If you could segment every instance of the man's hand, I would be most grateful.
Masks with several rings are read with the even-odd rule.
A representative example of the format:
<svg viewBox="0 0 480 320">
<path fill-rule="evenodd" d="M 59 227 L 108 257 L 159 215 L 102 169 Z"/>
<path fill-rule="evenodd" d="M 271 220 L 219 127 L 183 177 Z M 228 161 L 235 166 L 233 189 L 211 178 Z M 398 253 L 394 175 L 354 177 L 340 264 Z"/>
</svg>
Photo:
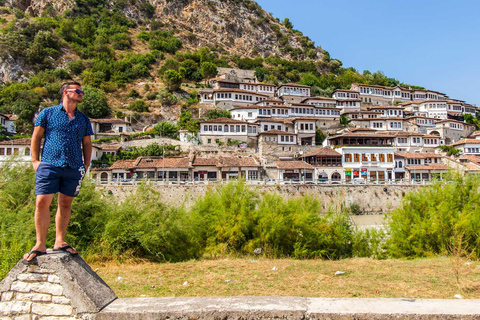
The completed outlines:
<svg viewBox="0 0 480 320">
<path fill-rule="evenodd" d="M 32 164 L 35 171 L 37 171 L 38 168 L 41 162 L 40 160 L 32 160 Z"/>
</svg>

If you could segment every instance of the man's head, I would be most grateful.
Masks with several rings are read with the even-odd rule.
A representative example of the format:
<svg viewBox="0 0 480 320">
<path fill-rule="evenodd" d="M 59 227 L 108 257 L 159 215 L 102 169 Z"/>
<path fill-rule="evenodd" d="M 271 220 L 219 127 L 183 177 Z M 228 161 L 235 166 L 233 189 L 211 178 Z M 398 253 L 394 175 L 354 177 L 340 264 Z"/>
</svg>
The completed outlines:
<svg viewBox="0 0 480 320">
<path fill-rule="evenodd" d="M 72 81 L 62 84 L 60 91 L 61 96 L 62 94 L 62 100 L 65 101 L 65 100 L 78 103 L 82 102 L 83 92 L 81 89 L 81 87 L 80 83 Z"/>
</svg>

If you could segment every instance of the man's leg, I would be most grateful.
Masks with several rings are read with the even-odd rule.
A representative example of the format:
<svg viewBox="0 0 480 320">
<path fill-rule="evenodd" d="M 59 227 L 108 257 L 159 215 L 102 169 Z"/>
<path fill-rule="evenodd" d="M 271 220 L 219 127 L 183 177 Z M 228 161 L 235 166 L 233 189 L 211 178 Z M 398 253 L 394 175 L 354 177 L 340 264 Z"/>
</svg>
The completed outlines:
<svg viewBox="0 0 480 320">
<path fill-rule="evenodd" d="M 50 222 L 50 205 L 53 199 L 54 194 L 49 194 L 45 195 L 36 195 L 36 206 L 34 220 L 35 220 L 36 238 L 36 245 L 31 249 L 43 252 L 47 251 L 46 250 L 46 240 L 48 229 Z M 29 261 L 35 258 L 35 254 L 24 254 L 24 260 Z"/>
<path fill-rule="evenodd" d="M 74 198 L 59 192 L 58 195 L 58 207 L 55 219 L 56 227 L 56 237 L 54 247 L 54 249 L 58 249 L 67 245 L 68 245 L 65 240 L 65 237 L 71 215 L 71 205 Z M 75 254 L 77 250 L 73 249 L 68 249 L 68 252 Z"/>
</svg>

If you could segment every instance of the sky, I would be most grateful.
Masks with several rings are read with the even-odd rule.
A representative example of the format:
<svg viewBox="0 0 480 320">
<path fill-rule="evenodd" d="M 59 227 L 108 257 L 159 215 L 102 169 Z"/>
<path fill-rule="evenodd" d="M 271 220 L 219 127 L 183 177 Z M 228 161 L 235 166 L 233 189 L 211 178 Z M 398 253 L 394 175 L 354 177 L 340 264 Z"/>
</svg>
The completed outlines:
<svg viewBox="0 0 480 320">
<path fill-rule="evenodd" d="M 329 0 L 255 0 L 263 9 L 282 21 L 288 17 L 295 29 L 300 31 L 329 53 L 332 59 L 339 59 L 346 68 L 352 67 L 361 73 L 366 69 L 372 72 L 381 71 L 386 75 L 407 84 L 422 86 L 428 89 L 447 94 L 451 98 L 462 100 L 480 107 L 480 0 Z"/>
</svg>

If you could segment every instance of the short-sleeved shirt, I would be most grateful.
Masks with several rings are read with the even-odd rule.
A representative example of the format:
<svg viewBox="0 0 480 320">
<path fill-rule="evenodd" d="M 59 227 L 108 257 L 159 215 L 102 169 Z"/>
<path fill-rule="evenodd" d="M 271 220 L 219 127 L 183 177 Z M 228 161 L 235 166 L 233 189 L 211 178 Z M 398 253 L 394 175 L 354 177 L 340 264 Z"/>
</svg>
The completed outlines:
<svg viewBox="0 0 480 320">
<path fill-rule="evenodd" d="M 68 115 L 62 104 L 59 105 L 43 109 L 38 116 L 35 122 L 35 126 L 42 126 L 45 130 L 45 137 L 41 161 L 49 163 L 57 167 L 68 167 L 77 169 L 84 166 L 83 160 L 82 143 L 83 138 L 88 135 L 94 135 L 89 118 L 84 114 L 75 109 L 74 117 L 69 119 Z"/>
</svg>

